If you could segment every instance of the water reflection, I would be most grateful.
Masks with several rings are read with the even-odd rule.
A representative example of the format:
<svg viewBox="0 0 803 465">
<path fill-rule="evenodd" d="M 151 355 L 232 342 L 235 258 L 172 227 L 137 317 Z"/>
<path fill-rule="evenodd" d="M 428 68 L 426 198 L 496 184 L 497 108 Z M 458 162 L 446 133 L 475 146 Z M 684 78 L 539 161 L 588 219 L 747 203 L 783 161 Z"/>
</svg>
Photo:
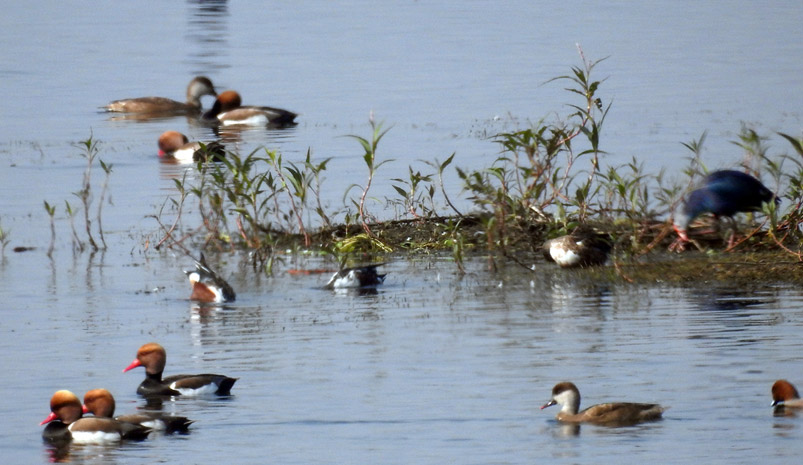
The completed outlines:
<svg viewBox="0 0 803 465">
<path fill-rule="evenodd" d="M 205 74 L 213 70 L 218 70 L 230 68 L 228 57 L 228 22 L 229 16 L 227 0 L 190 0 L 188 4 L 190 8 L 189 12 L 187 30 L 185 37 L 192 43 L 197 45 L 198 49 L 190 49 L 187 61 L 194 67 L 193 72 L 197 74 Z"/>
</svg>

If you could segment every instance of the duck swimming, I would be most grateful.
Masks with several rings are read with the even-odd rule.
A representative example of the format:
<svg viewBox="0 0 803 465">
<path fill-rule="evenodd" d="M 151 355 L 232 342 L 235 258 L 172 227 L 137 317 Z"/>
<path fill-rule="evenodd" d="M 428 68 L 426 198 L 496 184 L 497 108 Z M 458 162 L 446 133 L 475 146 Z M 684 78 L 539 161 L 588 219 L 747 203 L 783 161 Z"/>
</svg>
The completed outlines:
<svg viewBox="0 0 803 465">
<path fill-rule="evenodd" d="M 553 387 L 551 400 L 540 408 L 543 409 L 556 404 L 561 405 L 561 409 L 556 416 L 558 421 L 570 423 L 590 423 L 608 426 L 624 426 L 661 419 L 663 413 L 666 409 L 658 404 L 621 402 L 597 404 L 578 412 L 580 403 L 580 394 L 578 389 L 572 382 L 560 382 Z"/>
<path fill-rule="evenodd" d="M 161 134 L 158 140 L 159 151 L 158 154 L 160 158 L 166 161 L 173 161 L 179 163 L 194 163 L 207 160 L 218 161 L 225 157 L 225 149 L 221 143 L 216 141 L 206 143 L 196 142 L 190 142 L 186 136 L 179 132 L 170 130 Z"/>
<path fill-rule="evenodd" d="M 799 409 L 803 408 L 803 399 L 801 399 L 794 385 L 793 385 L 787 380 L 782 379 L 776 381 L 772 386 L 771 390 L 773 401 L 771 405 L 776 413 L 785 413 L 785 409 Z"/>
<path fill-rule="evenodd" d="M 227 90 L 218 96 L 211 109 L 204 113 L 202 120 L 214 122 L 223 126 L 263 126 L 273 128 L 282 128 L 296 125 L 295 119 L 298 115 L 293 112 L 279 108 L 264 106 L 241 106 L 241 96 L 235 91 Z"/>
<path fill-rule="evenodd" d="M 153 342 L 145 344 L 138 349 L 136 359 L 122 371 L 126 372 L 140 366 L 145 367 L 146 379 L 137 387 L 137 393 L 143 396 L 201 396 L 207 394 L 215 394 L 221 396 L 228 396 L 232 387 L 237 379 L 222 375 L 214 374 L 177 375 L 161 378 L 166 364 L 166 351 L 160 344 Z"/>
<path fill-rule="evenodd" d="M 210 79 L 204 76 L 199 76 L 191 80 L 187 87 L 186 102 L 179 102 L 165 97 L 146 97 L 116 100 L 101 108 L 109 112 L 133 113 L 144 114 L 155 117 L 164 116 L 197 115 L 201 112 L 201 97 L 207 95 L 218 96 Z"/>
</svg>

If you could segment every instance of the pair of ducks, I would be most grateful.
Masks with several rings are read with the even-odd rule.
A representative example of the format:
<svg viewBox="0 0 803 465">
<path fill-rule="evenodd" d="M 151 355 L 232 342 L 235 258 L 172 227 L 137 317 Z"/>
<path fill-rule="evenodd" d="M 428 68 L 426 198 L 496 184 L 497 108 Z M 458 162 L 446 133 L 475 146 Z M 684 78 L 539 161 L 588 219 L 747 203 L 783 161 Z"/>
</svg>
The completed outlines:
<svg viewBox="0 0 803 465">
<path fill-rule="evenodd" d="M 204 255 L 201 252 L 200 259 L 195 262 L 195 270 L 185 271 L 192 287 L 190 300 L 205 303 L 225 303 L 232 302 L 237 298 L 233 289 L 219 274 L 212 270 L 206 262 Z M 368 288 L 380 285 L 384 282 L 386 275 L 378 273 L 377 267 L 384 265 L 383 263 L 347 268 L 334 273 L 324 287 L 326 289 L 349 289 Z"/>
<path fill-rule="evenodd" d="M 192 421 L 185 417 L 166 415 L 156 412 L 146 412 L 114 417 L 115 402 L 111 393 L 104 389 L 95 389 L 86 393 L 82 404 L 76 395 L 66 390 L 57 391 L 52 397 L 50 403 L 51 413 L 40 425 L 48 424 L 43 433 L 43 438 L 50 443 L 72 442 L 79 443 L 103 443 L 145 439 L 153 430 L 161 430 L 168 433 L 177 432 L 186 432 Z M 199 396 L 209 394 L 224 396 L 229 395 L 230 391 L 237 379 L 222 375 L 210 374 L 162 376 L 166 362 L 166 350 L 157 343 L 147 343 L 138 350 L 136 359 L 123 370 L 123 373 L 140 366 L 146 367 L 146 378 L 137 389 L 137 393 L 145 397 Z M 83 413 L 93 413 L 94 417 L 83 417 Z"/>
<path fill-rule="evenodd" d="M 138 115 L 144 118 L 179 116 L 196 116 L 203 123 L 226 126 L 260 126 L 274 128 L 282 128 L 295 125 L 296 113 L 279 108 L 264 106 L 243 106 L 241 97 L 236 91 L 228 90 L 218 95 L 210 79 L 204 76 L 197 76 L 187 86 L 186 103 L 162 97 L 146 97 L 118 100 L 109 103 L 103 109 L 109 112 L 118 112 Z M 176 131 L 167 131 L 160 136 L 158 141 L 160 157 L 181 162 L 195 162 L 208 159 L 219 160 L 225 155 L 224 147 L 218 142 L 203 144 L 199 142 L 190 142 L 186 136 Z M 201 97 L 209 95 L 217 97 L 211 109 L 202 114 Z"/>
</svg>

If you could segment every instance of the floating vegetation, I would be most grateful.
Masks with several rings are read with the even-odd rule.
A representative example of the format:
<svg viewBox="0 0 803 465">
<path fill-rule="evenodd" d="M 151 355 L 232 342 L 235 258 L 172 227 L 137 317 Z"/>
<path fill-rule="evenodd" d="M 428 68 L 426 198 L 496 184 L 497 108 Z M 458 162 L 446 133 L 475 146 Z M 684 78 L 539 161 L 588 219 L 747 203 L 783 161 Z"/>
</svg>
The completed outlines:
<svg viewBox="0 0 803 465">
<path fill-rule="evenodd" d="M 620 278 L 632 275 L 632 267 L 645 262 L 650 252 L 665 251 L 674 238 L 671 217 L 680 201 L 708 172 L 702 157 L 706 134 L 683 144 L 689 152 L 684 182 L 669 182 L 663 172 L 647 173 L 637 158 L 619 166 L 606 163 L 603 127 L 613 103 L 600 93 L 604 80 L 594 77 L 603 60 L 589 61 L 580 50 L 581 65 L 548 82 L 565 84 L 571 99 L 562 112 L 521 129 L 489 137 L 500 149 L 499 155 L 484 168 L 459 167 L 459 157 L 454 152 L 442 162 L 435 158 L 424 162 L 424 168 L 409 166 L 405 175 L 389 178 L 396 197 L 383 200 L 396 208 L 396 218 L 380 219 L 369 211 L 370 192 L 378 173 L 389 160 L 381 158 L 380 142 L 388 130 L 371 116 L 369 136 L 348 135 L 359 143 L 365 168 L 364 184 L 351 184 L 343 194 L 342 205 L 326 209 L 321 199 L 339 198 L 331 193 L 324 196 L 324 177 L 332 159 L 316 160 L 309 149 L 303 162 L 287 162 L 280 153 L 260 147 L 247 155 L 231 152 L 218 161 L 200 161 L 175 184 L 177 194 L 169 197 L 153 218 L 158 222 L 161 239 L 154 248 L 178 248 L 188 253 L 197 249 L 223 252 L 246 251 L 254 267 L 270 273 L 278 256 L 302 250 L 331 255 L 343 265 L 353 256 L 362 260 L 391 253 L 448 252 L 461 272 L 466 254 L 483 253 L 511 260 L 529 268 L 546 240 L 584 229 L 604 234 L 611 239 L 613 270 Z M 791 145 L 793 153 L 769 153 L 768 137 L 743 124 L 735 143 L 743 157 L 732 168 L 760 177 L 783 202 L 778 206 L 769 201 L 758 214 L 750 213 L 732 220 L 733 239 L 726 249 L 724 228 L 699 228 L 700 219 L 688 230 L 691 242 L 698 251 L 771 252 L 796 262 L 803 262 L 803 212 L 803 140 L 785 133 L 776 134 Z M 94 251 L 98 247 L 93 237 L 89 212 L 91 197 L 90 173 L 98 152 L 96 140 L 83 141 L 88 162 L 81 191 L 74 193 L 81 201 L 87 240 Z M 472 212 L 459 211 L 445 191 L 444 172 L 454 169 Z M 96 218 L 102 244 L 101 209 L 112 168 L 99 162 L 106 175 L 100 196 Z M 82 251 L 83 243 L 73 229 L 73 240 Z M 52 226 L 54 209 L 46 203 Z M 67 202 L 70 222 L 76 213 Z"/>
</svg>

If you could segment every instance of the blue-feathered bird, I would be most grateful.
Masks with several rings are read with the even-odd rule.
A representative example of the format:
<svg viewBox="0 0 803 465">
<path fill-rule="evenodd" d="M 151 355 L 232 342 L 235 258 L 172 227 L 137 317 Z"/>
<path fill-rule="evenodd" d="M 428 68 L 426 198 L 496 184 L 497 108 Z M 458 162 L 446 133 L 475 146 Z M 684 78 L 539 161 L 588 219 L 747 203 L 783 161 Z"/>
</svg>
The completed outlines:
<svg viewBox="0 0 803 465">
<path fill-rule="evenodd" d="M 711 173 L 705 177 L 698 188 L 689 193 L 685 200 L 677 209 L 674 216 L 673 226 L 679 237 L 680 244 L 688 241 L 687 229 L 692 220 L 702 214 L 709 213 L 717 218 L 721 216 L 732 217 L 735 213 L 760 210 L 763 203 L 773 201 L 777 204 L 780 200 L 765 186 L 756 178 L 743 172 L 732 170 L 719 170 Z"/>
</svg>

